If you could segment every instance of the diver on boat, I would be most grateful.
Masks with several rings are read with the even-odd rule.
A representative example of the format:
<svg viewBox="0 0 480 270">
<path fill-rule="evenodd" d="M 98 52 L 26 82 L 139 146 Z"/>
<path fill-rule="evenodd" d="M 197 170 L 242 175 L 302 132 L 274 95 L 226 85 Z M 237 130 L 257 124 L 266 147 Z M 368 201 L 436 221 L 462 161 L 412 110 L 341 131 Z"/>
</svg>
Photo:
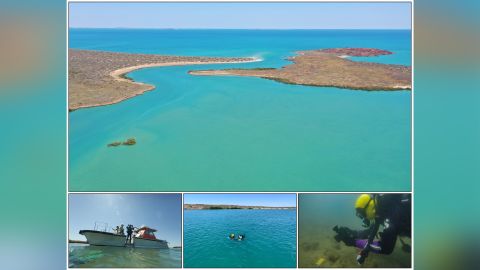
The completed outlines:
<svg viewBox="0 0 480 270">
<path fill-rule="evenodd" d="M 343 241 L 348 246 L 355 246 L 361 250 L 356 259 L 359 264 L 362 265 L 370 252 L 381 254 L 392 254 L 398 237 L 401 236 L 411 237 L 411 194 L 361 194 L 355 202 L 356 215 L 362 219 L 365 230 L 353 230 L 346 227 L 335 226 L 333 230 L 337 233 L 334 237 L 337 242 Z M 379 232 L 381 224 L 383 227 L 383 231 Z M 379 233 L 379 240 L 374 239 Z M 404 241 L 401 243 L 407 245 Z"/>
<path fill-rule="evenodd" d="M 125 244 L 131 244 L 132 242 L 132 235 L 134 230 L 134 226 L 130 224 L 128 224 L 126 228 L 127 230 L 127 234 Z"/>
<path fill-rule="evenodd" d="M 233 233 L 232 232 L 229 236 L 229 237 L 231 240 L 235 239 L 235 234 Z"/>
<path fill-rule="evenodd" d="M 122 224 L 121 224 L 119 229 L 119 233 L 117 234 L 124 235 L 125 235 L 124 229 L 124 225 Z"/>
</svg>

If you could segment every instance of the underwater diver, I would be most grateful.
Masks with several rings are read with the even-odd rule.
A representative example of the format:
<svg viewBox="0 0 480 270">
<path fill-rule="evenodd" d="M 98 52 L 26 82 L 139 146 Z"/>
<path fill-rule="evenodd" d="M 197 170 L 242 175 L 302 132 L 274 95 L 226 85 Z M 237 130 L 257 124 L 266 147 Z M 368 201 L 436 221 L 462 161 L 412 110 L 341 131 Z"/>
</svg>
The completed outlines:
<svg viewBox="0 0 480 270">
<path fill-rule="evenodd" d="M 361 194 L 355 202 L 356 215 L 362 219 L 365 230 L 353 230 L 346 227 L 335 226 L 333 230 L 337 233 L 334 238 L 338 242 L 342 241 L 348 246 L 355 246 L 361 250 L 356 259 L 359 264 L 363 264 L 370 251 L 375 253 L 384 254 L 390 254 L 393 252 L 396 242 L 398 236 L 404 236 L 411 237 L 411 194 L 376 194 L 372 195 L 366 194 Z M 383 231 L 379 233 L 379 229 L 382 224 L 384 228 Z M 379 234 L 379 240 L 375 241 L 377 234 Z"/>
</svg>

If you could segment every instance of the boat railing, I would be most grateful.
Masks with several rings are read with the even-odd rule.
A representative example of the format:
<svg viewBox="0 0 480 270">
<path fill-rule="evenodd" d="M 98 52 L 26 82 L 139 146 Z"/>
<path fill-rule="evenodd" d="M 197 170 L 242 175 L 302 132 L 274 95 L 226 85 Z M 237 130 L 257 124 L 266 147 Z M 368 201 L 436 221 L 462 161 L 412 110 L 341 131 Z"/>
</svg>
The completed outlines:
<svg viewBox="0 0 480 270">
<path fill-rule="evenodd" d="M 104 222 L 95 222 L 94 226 L 94 230 L 99 231 L 107 232 L 109 227 L 108 228 L 108 223 Z"/>
</svg>

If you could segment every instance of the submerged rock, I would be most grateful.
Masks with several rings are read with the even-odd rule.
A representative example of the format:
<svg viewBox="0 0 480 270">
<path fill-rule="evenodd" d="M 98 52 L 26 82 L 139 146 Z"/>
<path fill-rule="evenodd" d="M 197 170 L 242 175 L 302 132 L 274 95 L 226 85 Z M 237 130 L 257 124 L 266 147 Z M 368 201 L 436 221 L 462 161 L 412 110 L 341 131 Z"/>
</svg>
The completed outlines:
<svg viewBox="0 0 480 270">
<path fill-rule="evenodd" d="M 135 138 L 131 138 L 127 139 L 124 143 L 123 141 L 123 145 L 135 145 L 136 143 L 136 142 Z"/>
<path fill-rule="evenodd" d="M 108 144 L 107 146 L 110 147 L 116 147 L 121 145 L 125 145 L 129 146 L 137 144 L 136 143 L 136 139 L 134 138 L 130 138 L 123 142 L 119 141 L 116 141 Z"/>
<path fill-rule="evenodd" d="M 118 146 L 122 144 L 122 143 L 117 141 L 115 142 L 110 143 L 106 146 L 110 147 L 114 147 Z"/>
</svg>

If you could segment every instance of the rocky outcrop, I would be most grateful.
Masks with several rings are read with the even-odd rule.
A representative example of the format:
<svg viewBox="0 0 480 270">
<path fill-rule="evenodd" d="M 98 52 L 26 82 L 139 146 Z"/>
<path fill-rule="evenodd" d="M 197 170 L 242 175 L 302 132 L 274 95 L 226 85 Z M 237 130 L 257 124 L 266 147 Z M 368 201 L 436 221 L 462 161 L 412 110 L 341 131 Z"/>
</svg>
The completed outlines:
<svg viewBox="0 0 480 270">
<path fill-rule="evenodd" d="M 345 54 L 360 56 L 366 56 L 381 55 L 391 53 L 386 51 L 375 49 L 347 48 L 345 49 L 329 49 L 306 51 L 298 52 L 298 55 L 290 58 L 293 64 L 277 69 L 266 68 L 256 69 L 240 69 L 206 70 L 190 71 L 189 73 L 193 75 L 234 76 L 246 76 L 259 77 L 289 84 L 293 84 L 313 86 L 345 88 L 355 90 L 385 91 L 406 90 L 411 89 L 412 73 L 411 67 L 407 66 L 366 62 L 354 61 L 344 58 Z"/>
</svg>

